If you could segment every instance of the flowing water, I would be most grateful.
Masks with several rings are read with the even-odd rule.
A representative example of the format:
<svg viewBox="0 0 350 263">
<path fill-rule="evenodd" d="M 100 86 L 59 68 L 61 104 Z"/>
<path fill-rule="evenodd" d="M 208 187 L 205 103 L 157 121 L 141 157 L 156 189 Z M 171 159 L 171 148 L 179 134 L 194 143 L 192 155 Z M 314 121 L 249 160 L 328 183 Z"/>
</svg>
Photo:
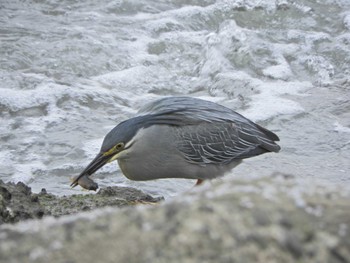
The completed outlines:
<svg viewBox="0 0 350 263">
<path fill-rule="evenodd" d="M 330 183 L 340 182 L 350 188 L 350 0 L 299 1 L 279 0 L 152 0 L 77 1 L 73 0 L 0 0 L 0 179 L 7 181 L 24 181 L 37 191 L 44 187 L 50 192 L 58 194 L 81 193 L 81 189 L 69 189 L 69 179 L 79 173 L 97 153 L 105 134 L 120 121 L 132 116 L 143 103 L 163 96 L 186 95 L 212 100 L 235 110 L 277 133 L 280 137 L 282 150 L 277 154 L 267 154 L 247 160 L 228 176 L 244 177 L 269 175 L 275 173 L 292 174 L 298 177 L 322 178 Z M 93 178 L 101 186 L 114 185 L 135 186 L 155 195 L 174 196 L 192 187 L 193 181 L 171 179 L 148 182 L 132 182 L 123 177 L 115 162 L 101 169 Z"/>
</svg>

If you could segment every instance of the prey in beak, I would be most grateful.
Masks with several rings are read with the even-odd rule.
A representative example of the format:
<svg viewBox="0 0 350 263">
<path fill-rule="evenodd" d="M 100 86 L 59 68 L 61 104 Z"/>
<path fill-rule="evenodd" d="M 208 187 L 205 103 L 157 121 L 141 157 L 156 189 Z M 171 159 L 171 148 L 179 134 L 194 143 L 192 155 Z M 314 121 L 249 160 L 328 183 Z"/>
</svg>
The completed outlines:
<svg viewBox="0 0 350 263">
<path fill-rule="evenodd" d="M 113 156 L 109 155 L 106 155 L 102 153 L 99 153 L 82 172 L 81 174 L 74 178 L 73 178 L 72 182 L 70 186 L 73 188 L 78 185 L 86 189 L 96 191 L 98 187 L 98 184 L 93 181 L 90 177 L 90 176 L 107 163 L 108 163 Z"/>
</svg>

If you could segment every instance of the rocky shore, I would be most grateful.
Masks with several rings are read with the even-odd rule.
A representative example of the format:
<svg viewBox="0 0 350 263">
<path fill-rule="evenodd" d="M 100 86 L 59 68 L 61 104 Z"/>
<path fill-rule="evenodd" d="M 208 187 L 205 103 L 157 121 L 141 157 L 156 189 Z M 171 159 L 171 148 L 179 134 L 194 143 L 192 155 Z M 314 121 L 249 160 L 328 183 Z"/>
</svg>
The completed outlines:
<svg viewBox="0 0 350 263">
<path fill-rule="evenodd" d="M 60 197 L 49 193 L 44 189 L 38 194 L 32 192 L 28 186 L 21 182 L 16 184 L 12 183 L 5 183 L 0 180 L 0 225 L 4 223 L 14 223 L 28 219 L 41 219 L 42 217 L 50 215 L 56 217 L 95 209 L 100 207 L 111 206 L 121 207 L 133 205 L 139 203 L 155 203 L 160 201 L 164 198 L 155 198 L 136 189 L 128 187 L 109 187 L 100 189 L 96 194 L 85 194 L 65 196 Z"/>
<path fill-rule="evenodd" d="M 326 184 L 322 181 L 299 179 L 287 176 L 273 176 L 266 178 L 244 180 L 231 178 L 212 181 L 172 200 L 166 201 L 153 206 L 140 205 L 131 207 L 126 205 L 135 203 L 135 198 L 113 197 L 113 190 L 106 195 L 100 195 L 113 205 L 115 200 L 122 199 L 122 207 L 97 208 L 98 205 L 83 201 L 83 205 L 75 198 L 76 205 L 93 211 L 83 212 L 57 218 L 49 216 L 42 219 L 28 220 L 15 224 L 3 224 L 0 228 L 0 262 L 265 262 L 350 262 L 350 195 L 348 190 L 339 185 Z M 36 218 L 49 214 L 56 216 L 72 212 L 61 208 L 70 197 L 66 197 L 32 210 L 29 214 Z M 25 210 L 30 203 L 40 203 L 51 198 L 48 193 L 33 194 L 23 185 L 19 185 L 28 197 L 28 203 L 22 204 Z M 9 195 L 1 185 L 0 196 L 0 207 L 6 206 L 8 201 L 16 198 L 16 194 Z M 141 200 L 153 202 L 157 201 L 146 195 Z"/>
</svg>

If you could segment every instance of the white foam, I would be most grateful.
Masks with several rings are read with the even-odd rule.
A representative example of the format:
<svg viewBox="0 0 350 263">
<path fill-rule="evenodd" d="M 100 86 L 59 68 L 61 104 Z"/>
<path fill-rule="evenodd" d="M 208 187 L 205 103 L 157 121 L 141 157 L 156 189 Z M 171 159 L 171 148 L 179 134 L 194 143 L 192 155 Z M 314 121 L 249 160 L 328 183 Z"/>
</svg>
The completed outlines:
<svg viewBox="0 0 350 263">
<path fill-rule="evenodd" d="M 19 182 L 23 182 L 27 184 L 31 183 L 35 176 L 35 171 L 42 169 L 44 170 L 48 168 L 39 160 L 33 161 L 23 164 L 16 164 L 14 173 L 12 177 L 11 176 L 11 181 L 16 183 Z"/>
<path fill-rule="evenodd" d="M 268 67 L 269 68 L 266 68 L 262 71 L 265 76 L 275 79 L 286 80 L 290 79 L 293 75 L 291 70 L 290 67 L 286 61 L 283 61 L 281 64 Z"/>
<path fill-rule="evenodd" d="M 343 22 L 345 27 L 350 31 L 350 12 L 347 12 L 344 16 Z"/>
<path fill-rule="evenodd" d="M 291 99 L 284 98 L 281 96 L 285 95 L 304 96 L 301 92 L 306 90 L 312 87 L 312 84 L 308 82 L 290 82 L 277 81 L 273 82 L 267 82 L 261 83 L 258 87 L 259 93 L 251 96 L 252 101 L 249 103 L 250 107 L 242 113 L 247 117 L 256 121 L 263 120 L 279 115 L 283 114 L 288 115 L 296 114 L 304 111 L 301 105 L 295 101 Z"/>
<path fill-rule="evenodd" d="M 350 128 L 342 125 L 337 121 L 332 125 L 334 125 L 334 129 L 336 132 L 345 133 L 350 133 Z"/>
</svg>

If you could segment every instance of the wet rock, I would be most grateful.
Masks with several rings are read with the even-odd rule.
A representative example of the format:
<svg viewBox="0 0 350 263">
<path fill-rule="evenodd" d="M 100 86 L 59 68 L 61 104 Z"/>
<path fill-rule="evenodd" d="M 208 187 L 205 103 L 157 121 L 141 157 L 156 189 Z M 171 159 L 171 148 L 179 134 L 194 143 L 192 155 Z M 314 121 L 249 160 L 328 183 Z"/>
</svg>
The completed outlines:
<svg viewBox="0 0 350 263">
<path fill-rule="evenodd" d="M 91 194 L 64 196 L 57 196 L 47 193 L 46 189 L 42 189 L 38 194 L 32 193 L 30 187 L 20 182 L 16 184 L 12 183 L 5 183 L 0 180 L 0 224 L 5 223 L 15 223 L 23 220 L 30 219 L 41 218 L 46 215 L 51 215 L 56 217 L 69 214 L 73 214 L 82 211 L 91 210 L 99 207 L 110 206 L 115 206 L 119 207 L 133 205 L 138 202 L 157 202 L 161 200 L 161 198 L 154 198 L 136 189 L 125 187 L 109 187 L 105 189 L 103 188 L 96 194 Z"/>
<path fill-rule="evenodd" d="M 122 187 L 112 186 L 114 187 L 101 188 L 97 194 L 93 194 L 75 195 L 58 197 L 51 194 L 39 194 L 39 202 L 44 208 L 47 213 L 54 216 L 58 216 L 77 213 L 77 212 L 91 210 L 101 207 L 109 206 L 113 206 L 122 207 L 144 202 L 151 202 L 155 203 L 160 201 L 164 198 L 154 198 L 136 189 L 131 188 L 127 187 Z"/>
<path fill-rule="evenodd" d="M 5 199 L 6 201 L 11 200 L 12 195 L 11 194 L 6 187 L 2 186 L 0 188 L 0 195 L 4 201 Z"/>
<path fill-rule="evenodd" d="M 28 221 L 13 225 L 4 225 L 0 227 L 0 261 L 7 262 L 146 262 L 312 262 L 326 262 L 343 263 L 350 262 L 350 199 L 349 192 L 340 186 L 329 185 L 313 180 L 301 180 L 273 177 L 263 179 L 215 181 L 203 185 L 180 197 L 156 206 L 145 206 L 127 207 L 123 209 L 105 208 L 56 219 L 48 217 L 40 221 Z M 105 197 L 114 192 L 107 189 Z"/>
<path fill-rule="evenodd" d="M 24 184 L 20 182 L 16 184 L 10 183 L 5 184 L 0 179 L 0 224 L 5 223 L 12 223 L 27 219 L 36 218 L 41 218 L 43 214 L 37 211 L 42 211 L 40 204 L 36 200 L 31 197 L 31 189 Z"/>
<path fill-rule="evenodd" d="M 164 199 L 165 198 L 159 197 L 161 198 L 157 197 L 155 198 L 137 189 L 129 187 L 105 187 L 107 188 L 102 188 L 97 194 L 102 196 L 103 197 L 112 197 L 110 196 L 117 198 L 124 199 L 127 201 L 135 202 L 139 201 L 148 202 L 158 202 Z"/>
</svg>

